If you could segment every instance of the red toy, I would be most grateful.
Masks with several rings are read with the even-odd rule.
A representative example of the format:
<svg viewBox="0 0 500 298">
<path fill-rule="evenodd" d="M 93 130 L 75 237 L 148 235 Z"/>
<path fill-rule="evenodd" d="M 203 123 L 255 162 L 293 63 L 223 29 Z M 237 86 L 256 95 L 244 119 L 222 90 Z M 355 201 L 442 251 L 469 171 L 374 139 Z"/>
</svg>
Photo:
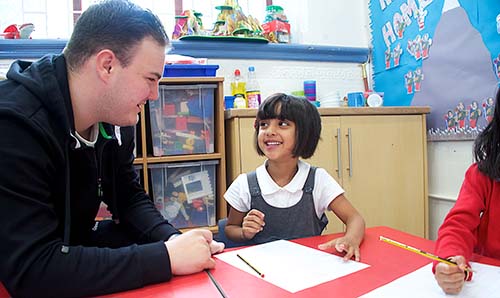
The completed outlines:
<svg viewBox="0 0 500 298">
<path fill-rule="evenodd" d="M 4 31 L 2 35 L 3 35 L 5 39 L 31 39 L 31 34 L 34 30 L 34 25 L 31 23 L 26 23 L 19 26 L 15 24 L 9 25 Z"/>
</svg>

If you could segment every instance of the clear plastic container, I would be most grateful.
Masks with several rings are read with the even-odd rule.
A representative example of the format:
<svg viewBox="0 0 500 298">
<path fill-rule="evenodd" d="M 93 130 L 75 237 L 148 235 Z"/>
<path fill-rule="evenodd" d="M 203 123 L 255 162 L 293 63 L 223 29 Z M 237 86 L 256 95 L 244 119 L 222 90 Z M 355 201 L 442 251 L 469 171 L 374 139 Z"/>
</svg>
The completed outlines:
<svg viewBox="0 0 500 298">
<path fill-rule="evenodd" d="M 159 90 L 159 99 L 154 101 L 148 101 L 152 138 L 153 156 L 162 156 L 192 154 L 214 153 L 214 102 L 216 85 L 212 84 L 201 84 L 199 85 L 160 85 Z"/>
<path fill-rule="evenodd" d="M 205 226 L 214 226 L 216 223 L 215 219 L 216 207 L 215 201 L 216 193 L 216 168 L 219 163 L 217 160 L 207 161 L 178 163 L 156 164 L 149 165 L 152 188 L 152 196 L 156 207 L 164 217 L 166 219 L 177 228 L 185 228 Z"/>
<path fill-rule="evenodd" d="M 261 96 L 260 87 L 255 70 L 254 66 L 249 66 L 248 71 L 248 75 L 247 79 L 246 88 L 247 89 L 246 94 L 247 103 L 248 108 L 258 108 L 261 102 Z"/>
</svg>

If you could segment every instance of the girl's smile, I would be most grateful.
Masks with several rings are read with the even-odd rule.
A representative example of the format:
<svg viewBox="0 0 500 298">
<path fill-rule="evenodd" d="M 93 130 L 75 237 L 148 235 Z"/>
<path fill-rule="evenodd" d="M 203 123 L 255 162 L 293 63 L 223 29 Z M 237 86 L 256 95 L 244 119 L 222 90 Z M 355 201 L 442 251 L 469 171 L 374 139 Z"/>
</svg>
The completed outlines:
<svg viewBox="0 0 500 298">
<path fill-rule="evenodd" d="M 258 144 L 260 148 L 269 160 L 279 159 L 284 157 L 288 158 L 292 158 L 295 145 L 296 127 L 293 121 L 278 119 L 264 119 L 259 122 Z"/>
</svg>

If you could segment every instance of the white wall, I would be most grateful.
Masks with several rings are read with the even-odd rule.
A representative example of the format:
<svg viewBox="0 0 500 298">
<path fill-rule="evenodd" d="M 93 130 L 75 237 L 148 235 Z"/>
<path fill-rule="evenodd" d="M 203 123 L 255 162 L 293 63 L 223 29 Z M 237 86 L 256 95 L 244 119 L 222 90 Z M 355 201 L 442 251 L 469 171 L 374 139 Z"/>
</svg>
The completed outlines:
<svg viewBox="0 0 500 298">
<path fill-rule="evenodd" d="M 473 141 L 455 141 L 451 142 L 428 142 L 428 162 L 429 196 L 429 238 L 435 240 L 437 235 L 437 231 L 448 211 L 453 206 L 458 194 L 466 171 L 473 161 L 473 156 L 472 151 Z"/>
<path fill-rule="evenodd" d="M 293 0 L 274 0 L 273 4 L 282 6 L 291 24 L 292 38 L 292 43 L 345 46 L 356 47 L 369 47 L 370 43 L 369 23 L 368 4 L 368 0 L 317 0 L 313 1 Z"/>
<path fill-rule="evenodd" d="M 245 79 L 249 65 L 255 67 L 261 90 L 262 99 L 274 93 L 278 92 L 291 93 L 292 91 L 303 90 L 303 80 L 316 80 L 316 84 L 317 100 L 333 98 L 337 91 L 344 96 L 347 92 L 363 90 L 363 84 L 361 76 L 361 69 L 360 64 L 350 63 L 317 62 L 295 61 L 249 60 L 208 59 L 210 64 L 218 64 L 220 67 L 216 75 L 225 77 L 224 88 L 225 95 L 230 95 L 230 82 L 235 68 L 239 68 Z"/>
</svg>

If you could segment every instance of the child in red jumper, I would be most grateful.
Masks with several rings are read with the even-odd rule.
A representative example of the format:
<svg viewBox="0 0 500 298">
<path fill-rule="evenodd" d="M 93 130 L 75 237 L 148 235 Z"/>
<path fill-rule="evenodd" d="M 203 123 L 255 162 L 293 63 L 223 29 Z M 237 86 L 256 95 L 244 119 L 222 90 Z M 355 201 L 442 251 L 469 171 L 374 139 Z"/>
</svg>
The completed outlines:
<svg viewBox="0 0 500 298">
<path fill-rule="evenodd" d="M 472 277 L 472 272 L 464 270 L 469 266 L 469 261 L 473 253 L 500 259 L 500 237 L 497 231 L 500 223 L 500 109 L 498 103 L 500 99 L 500 90 L 497 92 L 495 110 L 493 119 L 475 141 L 474 152 L 476 162 L 468 169 L 456 203 L 448 214 L 439 230 L 435 251 L 437 255 L 455 261 L 458 266 L 449 265 L 442 263 L 434 263 L 433 270 L 438 284 L 447 294 L 457 294 L 461 291 L 465 280 L 469 281 Z"/>
</svg>

